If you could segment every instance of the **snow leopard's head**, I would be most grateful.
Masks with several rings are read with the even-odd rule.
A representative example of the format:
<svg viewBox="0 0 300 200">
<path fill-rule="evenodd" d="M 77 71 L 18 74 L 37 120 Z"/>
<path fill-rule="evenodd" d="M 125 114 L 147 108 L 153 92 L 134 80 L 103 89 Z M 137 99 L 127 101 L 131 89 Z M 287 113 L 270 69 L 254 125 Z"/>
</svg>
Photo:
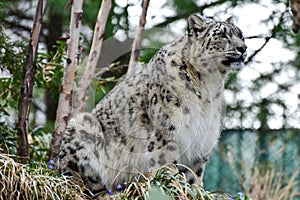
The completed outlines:
<svg viewBox="0 0 300 200">
<path fill-rule="evenodd" d="M 247 55 L 245 41 L 242 32 L 238 27 L 234 25 L 232 18 L 228 18 L 225 22 L 218 22 L 211 19 L 205 19 L 198 15 L 194 14 L 188 17 L 188 31 L 187 29 L 188 42 L 190 46 L 189 51 L 191 61 L 194 66 L 196 66 L 202 63 L 214 63 L 222 73 L 226 73 L 232 69 L 234 70 L 238 70 L 244 67 L 244 62 Z"/>
</svg>

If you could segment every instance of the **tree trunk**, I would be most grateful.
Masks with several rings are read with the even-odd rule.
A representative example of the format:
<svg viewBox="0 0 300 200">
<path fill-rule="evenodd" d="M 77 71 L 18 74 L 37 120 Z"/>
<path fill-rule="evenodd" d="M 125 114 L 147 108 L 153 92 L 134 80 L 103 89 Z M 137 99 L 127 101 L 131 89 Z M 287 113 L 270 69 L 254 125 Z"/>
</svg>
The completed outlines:
<svg viewBox="0 0 300 200">
<path fill-rule="evenodd" d="M 75 114 L 83 110 L 87 91 L 95 72 L 95 70 L 101 51 L 102 44 L 104 36 L 106 23 L 109 15 L 112 4 L 111 0 L 103 0 L 101 4 L 101 6 L 98 13 L 97 20 L 95 25 L 92 45 L 87 63 L 82 77 L 80 80 L 79 86 L 77 90 L 76 89 L 76 93 L 74 101 L 74 114 Z"/>
<path fill-rule="evenodd" d="M 46 3 L 46 0 L 39 0 L 38 2 L 33 28 L 30 37 L 30 41 L 28 47 L 26 58 L 23 67 L 23 71 L 22 78 L 20 95 L 18 105 L 18 123 L 17 127 L 18 129 L 17 133 L 18 137 L 18 143 L 17 154 L 21 162 L 27 162 L 29 158 L 28 130 L 28 119 L 30 111 L 30 107 L 35 73 L 33 64 L 34 60 L 40 32 L 42 19 Z"/>
<path fill-rule="evenodd" d="M 57 163 L 57 157 L 59 153 L 60 144 L 61 144 L 62 135 L 67 125 L 68 121 L 71 116 L 72 102 L 72 90 L 74 79 L 75 70 L 77 65 L 77 56 L 79 39 L 82 17 L 83 14 L 82 7 L 83 0 L 72 1 L 72 6 L 70 28 L 70 38 L 67 42 L 67 56 L 66 63 L 64 68 L 64 72 L 63 83 L 60 89 L 60 93 L 57 112 L 56 117 L 54 130 L 52 135 L 52 139 L 49 152 L 49 168 L 54 168 L 53 164 L 56 165 Z"/>
<path fill-rule="evenodd" d="M 140 16 L 139 25 L 137 29 L 136 29 L 134 41 L 133 43 L 131 55 L 127 72 L 126 77 L 127 78 L 131 76 L 135 73 L 135 69 L 141 47 L 141 45 L 143 34 L 144 27 L 146 23 L 147 10 L 149 5 L 149 1 L 151 0 L 143 0 L 142 3 L 142 12 Z"/>
<path fill-rule="evenodd" d="M 290 0 L 290 5 L 293 15 L 293 22 L 292 29 L 295 34 L 297 34 L 299 30 L 300 26 L 300 2 L 297 0 Z"/>
</svg>

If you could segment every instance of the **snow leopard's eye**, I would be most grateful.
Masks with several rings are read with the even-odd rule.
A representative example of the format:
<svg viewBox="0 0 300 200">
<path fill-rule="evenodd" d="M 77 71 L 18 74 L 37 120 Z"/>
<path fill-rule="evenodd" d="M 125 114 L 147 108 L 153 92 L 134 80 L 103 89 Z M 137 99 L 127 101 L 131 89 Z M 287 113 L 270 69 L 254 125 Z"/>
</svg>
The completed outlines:
<svg viewBox="0 0 300 200">
<path fill-rule="evenodd" d="M 228 39 L 228 36 L 223 32 L 221 32 L 220 35 L 222 38 L 227 39 Z"/>
<path fill-rule="evenodd" d="M 243 42 L 245 40 L 243 35 L 242 31 L 238 29 L 237 35 Z"/>
<path fill-rule="evenodd" d="M 244 43 L 245 39 L 242 35 L 241 39 Z"/>
</svg>

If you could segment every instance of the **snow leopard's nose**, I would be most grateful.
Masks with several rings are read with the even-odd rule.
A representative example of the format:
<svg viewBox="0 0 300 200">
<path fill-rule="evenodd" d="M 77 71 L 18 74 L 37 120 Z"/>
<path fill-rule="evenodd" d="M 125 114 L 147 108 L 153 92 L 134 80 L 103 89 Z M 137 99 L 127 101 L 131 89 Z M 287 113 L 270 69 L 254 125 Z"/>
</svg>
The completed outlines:
<svg viewBox="0 0 300 200">
<path fill-rule="evenodd" d="M 237 50 L 242 54 L 244 54 L 246 52 L 247 46 L 244 44 L 241 45 L 236 47 Z"/>
</svg>

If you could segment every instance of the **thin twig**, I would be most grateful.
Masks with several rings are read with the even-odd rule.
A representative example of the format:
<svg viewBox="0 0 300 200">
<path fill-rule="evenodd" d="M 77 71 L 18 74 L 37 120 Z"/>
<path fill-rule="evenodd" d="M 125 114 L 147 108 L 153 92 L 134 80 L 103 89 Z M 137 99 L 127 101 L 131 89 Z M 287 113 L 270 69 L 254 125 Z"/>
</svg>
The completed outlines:
<svg viewBox="0 0 300 200">
<path fill-rule="evenodd" d="M 265 41 L 261 46 L 260 48 L 256 50 L 250 55 L 245 63 L 246 64 L 247 64 L 252 61 L 255 56 L 265 47 L 272 37 L 270 36 L 271 37 L 267 37 L 266 36 Z"/>
<path fill-rule="evenodd" d="M 72 97 L 72 91 L 75 69 L 77 64 L 77 60 L 76 55 L 77 57 L 79 39 L 82 17 L 83 12 L 82 7 L 83 0 L 77 0 L 73 2 L 71 14 L 70 31 L 70 39 L 67 40 L 67 56 L 66 63 L 64 69 L 63 83 L 60 89 L 60 93 L 55 124 L 50 147 L 49 156 L 51 162 L 57 162 L 57 156 L 59 152 L 59 149 L 61 141 L 62 135 L 67 125 L 67 123 L 71 115 Z"/>
<path fill-rule="evenodd" d="M 18 137 L 18 146 L 17 153 L 20 158 L 21 162 L 27 162 L 29 154 L 28 135 L 28 121 L 30 109 L 34 79 L 35 72 L 33 64 L 35 57 L 37 46 L 41 28 L 42 22 L 42 18 L 45 10 L 46 0 L 39 0 L 37 5 L 34 23 L 31 34 L 27 52 L 26 59 L 23 66 L 23 70 L 21 88 L 19 100 L 18 105 L 18 126 L 17 124 L 18 129 L 17 133 Z"/>
<path fill-rule="evenodd" d="M 260 39 L 265 38 L 268 36 L 262 34 L 258 35 L 246 36 L 245 39 Z"/>
<path fill-rule="evenodd" d="M 146 19 L 147 11 L 149 5 L 149 1 L 151 0 L 143 0 L 142 3 L 142 11 L 139 22 L 139 25 L 135 33 L 135 36 L 132 48 L 129 65 L 126 77 L 127 78 L 131 76 L 135 73 L 135 68 L 139 55 L 139 51 L 140 53 L 142 39 L 144 27 L 146 23 Z"/>
<path fill-rule="evenodd" d="M 83 110 L 84 105 L 88 88 L 92 78 L 94 77 L 95 70 L 101 51 L 102 44 L 104 36 L 106 23 L 109 15 L 112 3 L 111 0 L 103 0 L 101 4 L 101 6 L 98 13 L 96 24 L 95 24 L 93 40 L 92 45 L 87 63 L 82 77 L 80 81 L 79 86 L 76 91 L 76 93 L 74 101 L 74 114 L 75 114 Z"/>
<path fill-rule="evenodd" d="M 271 39 L 275 37 L 277 32 L 276 31 L 281 25 L 284 19 L 284 16 L 287 11 L 287 8 L 286 10 L 282 12 L 279 18 L 279 22 L 275 25 L 274 26 L 271 32 L 271 35 L 264 38 L 265 40 L 265 41 L 261 46 L 261 47 L 256 50 L 250 55 L 245 63 L 246 64 L 247 64 L 253 61 L 253 58 L 267 45 L 270 40 Z"/>
</svg>

